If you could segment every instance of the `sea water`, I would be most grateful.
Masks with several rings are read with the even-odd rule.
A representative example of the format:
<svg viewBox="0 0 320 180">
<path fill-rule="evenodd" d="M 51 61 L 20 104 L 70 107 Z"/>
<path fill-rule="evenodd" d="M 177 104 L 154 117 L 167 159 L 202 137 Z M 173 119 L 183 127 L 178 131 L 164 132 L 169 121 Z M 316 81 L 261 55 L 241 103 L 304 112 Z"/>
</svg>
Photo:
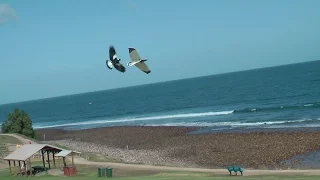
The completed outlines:
<svg viewBox="0 0 320 180">
<path fill-rule="evenodd" d="M 151 126 L 199 126 L 211 131 L 236 129 L 281 128 L 320 127 L 320 60 L 310 62 L 238 72 L 201 77 L 116 89 L 37 100 L 11 104 L 0 105 L 0 123 L 5 120 L 8 113 L 17 108 L 24 110 L 30 115 L 35 129 L 46 128 L 80 129 L 97 127 L 138 125 Z"/>
</svg>

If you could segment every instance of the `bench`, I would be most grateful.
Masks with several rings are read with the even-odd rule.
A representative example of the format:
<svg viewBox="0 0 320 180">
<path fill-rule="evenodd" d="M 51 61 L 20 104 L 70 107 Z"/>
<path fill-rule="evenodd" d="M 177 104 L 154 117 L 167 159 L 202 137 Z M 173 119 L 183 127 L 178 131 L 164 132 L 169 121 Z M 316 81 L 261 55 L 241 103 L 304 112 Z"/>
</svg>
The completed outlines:
<svg viewBox="0 0 320 180">
<path fill-rule="evenodd" d="M 244 171 L 241 167 L 237 166 L 228 166 L 227 169 L 229 172 L 231 176 L 231 172 L 234 171 L 237 176 L 237 172 L 240 172 L 242 177 L 243 173 L 243 171 Z"/>
</svg>

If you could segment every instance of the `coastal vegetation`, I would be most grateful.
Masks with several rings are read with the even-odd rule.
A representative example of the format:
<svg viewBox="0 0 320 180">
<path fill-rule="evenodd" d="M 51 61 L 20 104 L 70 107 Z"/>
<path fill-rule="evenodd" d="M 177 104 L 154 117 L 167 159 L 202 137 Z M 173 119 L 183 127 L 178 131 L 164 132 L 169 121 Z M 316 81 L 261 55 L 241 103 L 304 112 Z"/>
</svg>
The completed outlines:
<svg viewBox="0 0 320 180">
<path fill-rule="evenodd" d="M 6 120 L 2 123 L 1 128 L 2 133 L 16 133 L 32 138 L 36 137 L 35 136 L 35 132 L 32 126 L 32 121 L 28 114 L 24 111 L 17 108 L 15 108 L 13 112 L 9 113 Z"/>
</svg>

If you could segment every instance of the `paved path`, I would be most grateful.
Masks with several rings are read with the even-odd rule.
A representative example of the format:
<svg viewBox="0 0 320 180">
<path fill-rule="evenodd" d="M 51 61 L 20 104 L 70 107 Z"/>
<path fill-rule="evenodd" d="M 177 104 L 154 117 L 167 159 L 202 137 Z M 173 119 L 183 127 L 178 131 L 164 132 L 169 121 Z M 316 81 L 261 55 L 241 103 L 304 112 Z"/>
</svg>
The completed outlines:
<svg viewBox="0 0 320 180">
<path fill-rule="evenodd" d="M 131 164 L 117 163 L 105 162 L 95 162 L 89 161 L 81 157 L 76 156 L 74 159 L 75 164 L 102 166 L 106 167 L 109 166 L 115 168 L 122 168 L 140 170 L 149 170 L 170 171 L 175 171 L 200 172 L 204 172 L 208 173 L 225 175 L 229 172 L 225 169 L 215 169 L 193 168 L 174 167 L 162 166 L 155 166 L 149 165 Z M 320 170 L 261 170 L 245 169 L 244 174 L 244 176 L 261 175 L 320 175 Z M 23 137 L 13 134 L 0 134 L 1 135 L 8 135 L 14 137 L 15 137 L 21 141 L 29 144 L 29 140 Z M 36 143 L 36 142 L 31 141 L 31 143 L 37 144 Z"/>
</svg>

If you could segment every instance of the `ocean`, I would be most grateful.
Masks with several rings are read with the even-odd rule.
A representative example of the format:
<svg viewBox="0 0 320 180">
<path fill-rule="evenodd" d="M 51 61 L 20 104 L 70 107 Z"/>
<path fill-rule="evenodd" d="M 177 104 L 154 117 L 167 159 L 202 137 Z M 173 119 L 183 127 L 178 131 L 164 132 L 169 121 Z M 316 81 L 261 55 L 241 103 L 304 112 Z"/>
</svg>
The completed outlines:
<svg viewBox="0 0 320 180">
<path fill-rule="evenodd" d="M 235 129 L 247 130 L 252 129 L 285 128 L 320 127 L 320 61 L 309 62 L 273 67 L 194 78 L 116 89 L 37 100 L 11 104 L 0 105 L 0 120 L 1 124 L 6 118 L 8 113 L 19 107 L 28 113 L 32 120 L 34 129 L 46 128 L 79 129 L 113 126 L 133 125 L 156 126 L 192 126 L 203 127 L 203 131 L 217 131 Z"/>
</svg>

